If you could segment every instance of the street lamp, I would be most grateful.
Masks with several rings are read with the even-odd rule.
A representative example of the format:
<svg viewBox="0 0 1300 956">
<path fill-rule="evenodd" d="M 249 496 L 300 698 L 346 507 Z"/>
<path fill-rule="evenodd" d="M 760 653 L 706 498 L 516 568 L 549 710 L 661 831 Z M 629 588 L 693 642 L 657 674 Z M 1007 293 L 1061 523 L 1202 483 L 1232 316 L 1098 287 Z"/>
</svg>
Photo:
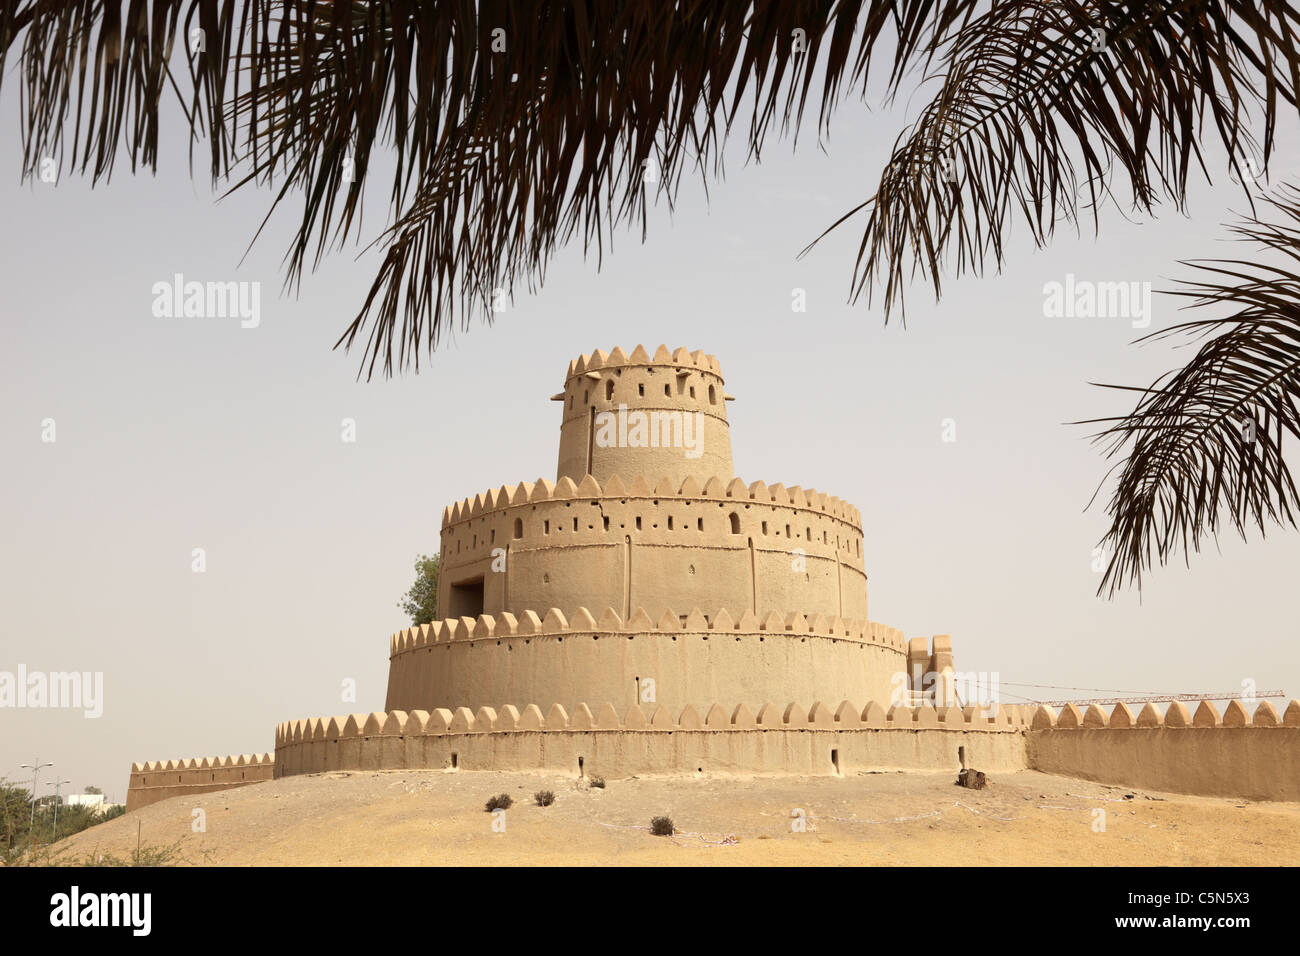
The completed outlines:
<svg viewBox="0 0 1300 956">
<path fill-rule="evenodd" d="M 52 838 L 51 842 L 57 841 L 57 813 L 60 801 L 59 792 L 61 785 L 72 782 L 69 780 L 56 781 L 47 785 L 55 788 L 55 794 L 52 833 Z"/>
<path fill-rule="evenodd" d="M 31 816 L 29 824 L 29 829 L 34 829 L 34 815 L 37 796 L 37 777 L 41 769 L 54 766 L 52 762 L 41 764 L 38 758 L 34 765 L 20 764 L 22 769 L 33 769 L 32 798 L 32 803 Z"/>
</svg>

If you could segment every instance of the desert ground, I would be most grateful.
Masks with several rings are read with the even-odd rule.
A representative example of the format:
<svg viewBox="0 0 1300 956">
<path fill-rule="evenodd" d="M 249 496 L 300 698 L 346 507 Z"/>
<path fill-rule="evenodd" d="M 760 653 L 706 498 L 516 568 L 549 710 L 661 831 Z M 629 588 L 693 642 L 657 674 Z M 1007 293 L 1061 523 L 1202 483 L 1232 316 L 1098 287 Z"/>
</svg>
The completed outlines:
<svg viewBox="0 0 1300 956">
<path fill-rule="evenodd" d="M 1276 865 L 1300 862 L 1300 803 L 1256 803 L 1141 791 L 1033 772 L 993 775 L 984 791 L 961 788 L 950 773 L 876 773 L 814 778 L 751 777 L 641 778 L 609 781 L 603 790 L 576 778 L 540 774 L 409 770 L 324 773 L 286 778 L 192 798 L 174 797 L 77 834 L 53 848 L 60 862 L 75 863 L 102 856 L 128 857 L 137 845 L 174 847 L 171 862 L 198 865 L 923 865 Z M 513 796 L 502 825 L 483 805 L 499 792 Z M 670 838 L 650 834 L 650 819 L 669 815 L 677 830 Z M 555 792 L 551 807 L 535 806 L 532 795 L 541 789 Z M 193 832 L 194 809 L 203 809 L 205 832 Z"/>
</svg>

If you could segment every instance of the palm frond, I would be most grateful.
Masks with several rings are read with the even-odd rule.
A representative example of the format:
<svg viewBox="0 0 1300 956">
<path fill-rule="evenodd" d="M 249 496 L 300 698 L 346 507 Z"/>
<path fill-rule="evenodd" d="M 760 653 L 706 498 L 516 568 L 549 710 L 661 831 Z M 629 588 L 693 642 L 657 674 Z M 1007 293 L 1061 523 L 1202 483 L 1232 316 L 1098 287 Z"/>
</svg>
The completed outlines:
<svg viewBox="0 0 1300 956">
<path fill-rule="evenodd" d="M 1185 560 L 1227 523 L 1244 537 L 1249 528 L 1296 524 L 1297 490 L 1283 454 L 1284 436 L 1300 437 L 1300 192 L 1291 186 L 1263 200 L 1277 215 L 1278 223 L 1251 216 L 1232 227 L 1237 238 L 1280 255 L 1279 264 L 1261 263 L 1254 258 L 1189 262 L 1204 278 L 1187 281 L 1171 293 L 1191 298 L 1190 308 L 1229 306 L 1229 315 L 1183 323 L 1145 337 L 1207 339 L 1186 366 L 1137 391 L 1141 395 L 1133 412 L 1113 422 L 1094 438 L 1118 464 L 1119 475 L 1106 510 L 1112 522 L 1100 545 L 1109 556 L 1099 591 L 1114 594 L 1127 583 L 1140 586 L 1142 574 L 1157 559 L 1162 565 L 1180 548 Z"/>
<path fill-rule="evenodd" d="M 1143 0 L 1124 2 L 1010 0 L 999 2 L 960 31 L 937 57 L 944 74 L 938 93 L 898 141 L 873 197 L 861 206 L 870 210 L 855 266 L 851 297 L 871 296 L 880 283 L 886 315 L 903 304 L 905 286 L 917 275 L 930 283 L 938 299 L 944 277 L 1001 266 L 1009 228 L 1018 221 L 1041 246 L 1061 222 L 1079 225 L 1081 208 L 1096 230 L 1099 199 L 1115 199 L 1108 181 L 1111 167 L 1127 176 L 1130 208 L 1149 213 L 1163 199 L 1182 209 L 1191 172 L 1206 169 L 1202 148 L 1220 145 L 1234 168 L 1253 150 L 1267 167 L 1278 111 L 1296 109 L 1300 77 L 1299 10 L 1285 0 Z"/>
<path fill-rule="evenodd" d="M 27 172 L 43 157 L 60 156 L 67 126 L 75 139 L 71 159 L 97 179 L 108 176 L 120 147 L 135 165 L 156 165 L 159 103 L 170 85 L 197 132 L 210 138 L 213 178 L 229 175 L 233 162 L 251 164 L 235 185 L 280 180 L 274 203 L 300 193 L 304 207 L 287 261 L 289 282 L 356 229 L 364 177 L 375 148 L 388 147 L 396 158 L 386 256 L 363 308 L 339 342 L 367 341 L 362 368 L 387 372 L 412 364 L 453 324 L 488 312 L 481 292 L 540 280 L 555 249 L 579 235 L 586 249 L 604 250 L 616 228 L 639 222 L 644 232 L 647 199 L 672 199 L 685 170 L 719 176 L 719 145 L 740 124 L 755 156 L 773 129 L 797 134 L 805 109 L 817 104 L 819 133 L 845 90 L 865 91 L 871 59 L 884 48 L 890 85 L 929 61 L 942 41 L 971 20 L 978 0 L 738 0 L 523 2 L 519 0 L 351 2 L 280 0 L 163 0 L 117 4 L 109 0 L 0 0 L 0 83 L 10 49 L 18 48 L 26 107 L 22 117 Z M 185 56 L 188 82 L 169 73 L 194 28 L 203 29 L 206 51 Z M 653 159 L 660 181 L 647 190 L 641 171 Z M 342 173 L 349 157 L 357 174 L 350 184 Z"/>
</svg>

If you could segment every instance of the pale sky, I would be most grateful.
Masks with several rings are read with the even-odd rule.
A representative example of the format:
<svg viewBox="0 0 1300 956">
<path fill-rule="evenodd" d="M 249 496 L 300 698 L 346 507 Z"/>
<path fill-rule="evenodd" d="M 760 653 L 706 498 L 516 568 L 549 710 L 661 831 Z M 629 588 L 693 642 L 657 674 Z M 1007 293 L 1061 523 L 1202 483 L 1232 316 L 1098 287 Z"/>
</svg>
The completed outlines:
<svg viewBox="0 0 1300 956">
<path fill-rule="evenodd" d="M 0 98 L 0 123 L 9 133 L 0 167 L 5 321 L 0 329 L 0 435 L 3 439 L 0 670 L 103 672 L 103 716 L 58 709 L 0 710 L 0 775 L 21 783 L 21 763 L 54 761 L 39 784 L 66 779 L 65 793 L 93 783 L 122 801 L 131 762 L 271 751 L 276 722 L 383 708 L 389 635 L 407 623 L 397 607 L 417 553 L 437 550 L 443 505 L 505 483 L 554 476 L 560 413 L 546 398 L 560 389 L 569 358 L 600 348 L 667 345 L 715 353 L 735 402 L 727 406 L 738 476 L 819 489 L 862 510 L 871 617 L 914 636 L 952 634 L 958 669 L 998 673 L 1005 702 L 1075 695 L 1021 684 L 1142 693 L 1225 692 L 1253 679 L 1258 689 L 1300 694 L 1294 591 L 1300 536 L 1280 529 L 1153 571 L 1143 592 L 1098 599 L 1091 552 L 1106 528 L 1101 504 L 1083 510 L 1107 466 L 1075 421 L 1128 410 L 1091 381 L 1144 385 L 1189 354 L 1163 343 L 1136 348 L 1128 319 L 1045 318 L 1044 285 L 1071 275 L 1094 282 L 1151 281 L 1159 290 L 1189 272 L 1177 260 L 1230 254 L 1220 223 L 1245 201 L 1225 176 L 1194 188 L 1188 219 L 1169 209 L 1155 222 L 1105 210 L 1100 238 L 1062 233 L 1047 250 L 1034 250 L 1018 225 L 1004 273 L 948 281 L 941 304 L 914 285 L 905 328 L 846 296 L 863 220 L 854 220 L 800 262 L 795 255 L 839 215 L 868 195 L 908 112 L 841 105 L 825 148 L 769 144 L 762 166 L 746 166 L 737 142 L 723 183 L 684 186 L 674 215 L 655 211 L 647 243 L 623 232 L 600 270 L 575 246 L 562 251 L 536 295 L 524 289 L 492 328 L 475 325 L 414 376 L 358 383 L 358 356 L 330 350 L 367 292 L 378 258 L 338 252 L 304 281 L 300 298 L 282 297 L 280 262 L 298 207 L 290 205 L 240 264 L 269 198 L 251 189 L 220 202 L 186 171 L 183 131 L 168 125 L 159 176 L 120 174 L 94 191 L 79 177 L 21 186 L 14 84 Z M 245 330 L 236 319 L 154 318 L 152 286 L 177 274 L 202 281 L 260 281 L 261 324 Z M 383 224 L 384 182 L 366 211 L 366 240 Z M 1173 300 L 1155 296 L 1153 330 L 1175 320 Z M 791 312 L 793 289 L 806 289 L 807 313 Z M 340 440 L 342 419 L 356 419 L 356 443 Z M 206 572 L 191 572 L 191 549 L 206 550 Z M 957 441 L 940 441 L 945 418 L 955 419 Z M 43 420 L 55 419 L 57 441 L 42 442 Z M 341 701 L 343 681 L 356 681 L 356 703 Z M 1278 153 L 1295 155 L 1292 123 Z"/>
</svg>

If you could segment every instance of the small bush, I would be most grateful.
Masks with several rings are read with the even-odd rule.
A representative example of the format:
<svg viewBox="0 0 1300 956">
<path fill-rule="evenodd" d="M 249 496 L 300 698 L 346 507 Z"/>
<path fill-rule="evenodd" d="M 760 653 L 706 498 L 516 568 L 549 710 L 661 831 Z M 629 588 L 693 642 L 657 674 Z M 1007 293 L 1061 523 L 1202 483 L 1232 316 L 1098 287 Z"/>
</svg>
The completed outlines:
<svg viewBox="0 0 1300 956">
<path fill-rule="evenodd" d="M 486 804 L 486 810 L 489 812 L 499 809 L 509 809 L 513 803 L 512 797 L 508 794 L 502 793 L 489 799 Z"/>
<path fill-rule="evenodd" d="M 675 829 L 673 822 L 670 817 L 662 816 L 657 816 L 651 820 L 651 834 L 658 836 L 670 836 L 674 833 Z"/>
<path fill-rule="evenodd" d="M 547 790 L 534 793 L 534 799 L 537 805 L 541 807 L 547 807 L 554 803 L 555 796 L 552 791 Z"/>
<path fill-rule="evenodd" d="M 589 788 L 595 788 L 604 789 L 606 786 L 604 778 L 592 776 L 594 777 L 589 778 Z"/>
</svg>

